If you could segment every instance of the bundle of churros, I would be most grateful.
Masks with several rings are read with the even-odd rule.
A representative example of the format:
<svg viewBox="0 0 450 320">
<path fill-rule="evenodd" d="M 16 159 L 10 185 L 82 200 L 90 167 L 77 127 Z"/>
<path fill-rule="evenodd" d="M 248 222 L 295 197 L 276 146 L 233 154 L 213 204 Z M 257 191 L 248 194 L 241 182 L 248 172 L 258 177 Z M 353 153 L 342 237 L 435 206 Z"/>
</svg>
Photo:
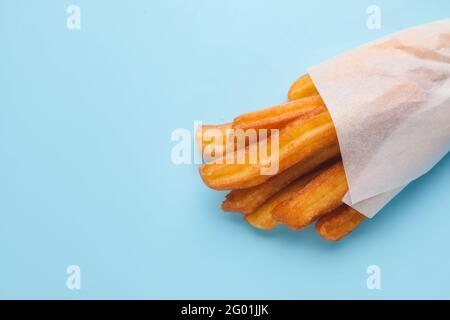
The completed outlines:
<svg viewBox="0 0 450 320">
<path fill-rule="evenodd" d="M 254 227 L 265 230 L 270 230 L 281 224 L 293 230 L 300 230 L 315 222 L 315 229 L 325 240 L 338 241 L 354 230 L 366 218 L 362 214 L 341 202 L 348 189 L 334 125 L 325 105 L 309 75 L 304 75 L 294 82 L 288 93 L 288 101 L 279 105 L 238 116 L 231 123 L 219 125 L 203 125 L 198 128 L 196 134 L 197 141 L 205 161 L 199 170 L 202 179 L 207 186 L 216 190 L 231 190 L 222 204 L 222 209 L 227 212 L 238 212 L 243 214 L 246 221 Z"/>
</svg>

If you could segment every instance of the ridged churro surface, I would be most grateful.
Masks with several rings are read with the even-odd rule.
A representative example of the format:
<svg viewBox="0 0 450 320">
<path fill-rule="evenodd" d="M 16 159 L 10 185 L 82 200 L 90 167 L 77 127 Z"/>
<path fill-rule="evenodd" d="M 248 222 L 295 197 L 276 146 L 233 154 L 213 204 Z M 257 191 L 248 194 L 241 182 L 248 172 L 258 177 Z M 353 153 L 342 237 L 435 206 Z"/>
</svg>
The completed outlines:
<svg viewBox="0 0 450 320">
<path fill-rule="evenodd" d="M 227 212 L 240 212 L 251 226 L 265 230 L 270 230 L 281 224 L 293 230 L 299 230 L 317 221 L 315 229 L 318 234 L 328 241 L 338 241 L 355 229 L 365 218 L 362 214 L 342 203 L 342 199 L 348 190 L 347 182 L 335 129 L 331 117 L 310 76 L 306 74 L 295 81 L 290 88 L 288 94 L 289 101 L 275 106 L 243 114 L 235 118 L 232 122 L 221 125 L 203 126 L 197 130 L 197 139 L 206 155 L 210 154 L 212 149 L 216 149 L 210 161 L 204 164 L 199 171 L 204 183 L 210 188 L 220 190 L 231 190 L 222 203 L 222 209 Z M 272 164 L 274 160 L 278 169 L 269 174 L 263 174 L 263 169 Z M 268 153 L 252 154 L 261 144 L 266 145 Z M 258 132 L 255 139 L 250 139 L 249 131 Z M 235 134 L 238 130 L 245 135 L 243 139 Z M 218 139 L 210 138 L 217 133 Z M 238 146 L 232 144 L 239 140 Z M 278 132 L 270 131 L 278 128 Z"/>
<path fill-rule="evenodd" d="M 227 195 L 225 200 L 222 204 L 222 209 L 227 212 L 240 212 L 244 214 L 249 214 L 251 213 L 269 198 L 298 178 L 311 172 L 325 162 L 338 156 L 339 154 L 339 147 L 335 144 L 334 146 L 321 150 L 304 161 L 298 163 L 280 174 L 273 177 L 261 184 L 250 188 L 233 190 Z"/>
<path fill-rule="evenodd" d="M 280 173 L 298 163 L 307 159 L 312 155 L 320 151 L 337 145 L 337 140 L 336 133 L 329 114 L 323 113 L 307 120 L 299 119 L 295 120 L 279 131 L 279 146 L 277 163 L 278 171 L 275 173 Z M 217 161 L 205 164 L 200 168 L 200 175 L 207 186 L 213 189 L 221 190 L 242 189 L 251 187 L 263 183 L 272 177 L 270 175 L 261 175 L 263 168 L 277 160 L 271 158 L 273 155 L 270 150 L 268 156 L 262 157 L 258 153 L 258 158 L 255 164 L 247 163 L 243 164 L 231 163 L 219 163 L 227 161 L 221 158 L 218 163 Z M 267 146 L 271 145 L 269 136 Z M 249 153 L 249 146 L 244 151 Z M 235 153 L 232 158 L 238 158 Z"/>
<path fill-rule="evenodd" d="M 354 209 L 346 205 L 341 205 L 341 206 L 318 220 L 315 227 L 316 231 L 326 240 L 331 241 L 338 241 L 347 235 L 355 229 L 359 224 L 365 220 L 365 216 L 360 213 Z"/>
<path fill-rule="evenodd" d="M 279 106 L 272 107 L 241 115 L 234 119 L 233 124 L 233 128 L 250 129 L 258 129 L 263 128 L 268 129 L 275 128 L 279 128 L 290 121 L 300 117 L 306 117 L 324 112 L 326 109 L 325 105 L 322 99 L 318 94 L 313 96 L 305 97 L 278 105 Z"/>
<path fill-rule="evenodd" d="M 274 218 L 281 223 L 285 224 L 290 228 L 296 230 L 306 227 L 315 220 L 326 213 L 338 207 L 342 204 L 342 199 L 348 190 L 344 169 L 341 160 L 322 172 L 317 176 L 295 195 L 289 199 L 279 204 L 273 211 Z"/>
</svg>

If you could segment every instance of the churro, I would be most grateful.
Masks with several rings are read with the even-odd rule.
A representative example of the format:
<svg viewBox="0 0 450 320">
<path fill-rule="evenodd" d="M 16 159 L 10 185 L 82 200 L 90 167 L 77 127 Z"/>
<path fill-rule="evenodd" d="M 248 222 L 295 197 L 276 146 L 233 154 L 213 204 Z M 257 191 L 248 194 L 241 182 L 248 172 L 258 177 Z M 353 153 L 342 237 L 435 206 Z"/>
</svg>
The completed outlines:
<svg viewBox="0 0 450 320">
<path fill-rule="evenodd" d="M 299 99 L 305 97 L 307 97 L 313 95 L 318 95 L 319 93 L 312 80 L 308 74 L 305 74 L 296 80 L 292 85 L 289 90 L 288 95 L 288 99 L 291 100 Z"/>
<path fill-rule="evenodd" d="M 309 117 L 326 111 L 325 105 L 322 99 L 318 94 L 313 96 L 306 97 L 281 104 L 277 106 L 264 109 L 257 111 L 244 114 L 235 118 L 232 124 L 233 128 L 248 129 L 258 129 L 262 128 L 266 129 L 279 128 L 291 121 L 297 118 L 304 117 Z"/>
<path fill-rule="evenodd" d="M 285 224 L 290 228 L 296 230 L 304 228 L 318 218 L 341 205 L 343 197 L 348 190 L 344 169 L 341 160 L 322 172 L 311 181 L 296 194 L 289 199 L 279 204 L 273 211 L 274 218 L 279 222 Z"/>
<path fill-rule="evenodd" d="M 323 113 L 305 121 L 301 119 L 295 120 L 280 130 L 279 138 L 278 163 L 278 174 L 298 163 L 307 159 L 314 154 L 323 150 L 337 145 L 337 140 L 336 133 L 329 114 Z M 260 184 L 268 180 L 271 176 L 261 174 L 263 168 L 273 161 L 271 149 L 268 155 L 261 156 L 258 152 L 258 157 L 255 164 L 249 163 L 240 164 L 234 163 L 229 164 L 223 157 L 218 161 L 204 164 L 200 169 L 200 175 L 207 186 L 213 189 L 222 190 L 240 189 L 247 188 Z M 268 137 L 269 142 L 268 147 L 272 137 Z M 248 153 L 249 147 L 244 151 Z"/>
<path fill-rule="evenodd" d="M 226 198 L 222 204 L 222 209 L 227 212 L 240 212 L 244 214 L 249 214 L 254 211 L 267 200 L 292 182 L 296 179 L 311 172 L 325 162 L 339 155 L 339 149 L 338 145 L 333 145 L 314 154 L 304 161 L 300 162 L 283 172 L 273 177 L 261 184 L 250 188 L 233 190 L 226 197 Z"/>
<path fill-rule="evenodd" d="M 318 233 L 325 239 L 329 241 L 338 241 L 347 235 L 355 229 L 359 224 L 365 220 L 365 216 L 364 216 L 356 210 L 344 204 L 339 207 L 333 211 L 322 217 L 317 221 L 315 228 Z"/>
<path fill-rule="evenodd" d="M 294 81 L 288 93 L 289 102 L 238 116 L 230 123 L 214 126 L 203 126 L 197 130 L 196 137 L 203 153 L 212 154 L 211 161 L 204 164 L 199 171 L 202 179 L 208 187 L 218 190 L 231 190 L 222 203 L 222 209 L 227 212 L 239 212 L 244 214 L 244 219 L 255 228 L 270 230 L 280 224 L 286 225 L 289 229 L 298 230 L 306 227 L 317 220 L 315 230 L 324 239 L 330 241 L 338 241 L 355 229 L 365 218 L 361 213 L 341 202 L 348 189 L 348 187 L 335 129 L 331 117 L 310 76 L 307 74 Z M 272 165 L 276 161 L 276 170 L 269 174 L 262 172 L 268 165 Z M 265 153 L 259 150 L 261 145 L 266 146 Z"/>
<path fill-rule="evenodd" d="M 269 199 L 261 206 L 257 208 L 254 212 L 249 214 L 245 216 L 245 220 L 251 225 L 257 228 L 265 230 L 269 230 L 274 228 L 278 223 L 273 217 L 272 211 L 276 207 L 281 203 L 293 197 L 300 191 L 315 177 L 321 173 L 323 169 L 322 169 L 302 177 L 293 182 L 287 187 L 282 190 Z"/>
</svg>

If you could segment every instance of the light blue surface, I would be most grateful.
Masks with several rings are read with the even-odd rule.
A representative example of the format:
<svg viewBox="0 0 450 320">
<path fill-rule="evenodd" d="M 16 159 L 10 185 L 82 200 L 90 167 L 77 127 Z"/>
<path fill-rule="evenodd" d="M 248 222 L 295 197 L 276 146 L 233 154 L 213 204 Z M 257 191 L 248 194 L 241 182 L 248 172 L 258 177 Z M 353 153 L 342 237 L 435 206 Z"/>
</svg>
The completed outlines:
<svg viewBox="0 0 450 320">
<path fill-rule="evenodd" d="M 172 131 L 177 128 L 192 128 L 194 119 L 210 123 L 223 122 L 242 112 L 284 101 L 289 85 L 310 66 L 343 51 L 397 30 L 450 16 L 450 1 L 380 0 L 374 2 L 382 9 L 382 30 L 366 29 L 366 9 L 373 1 L 257 1 L 173 1 L 34 1 L 0 0 L 0 298 L 9 298 L 352 298 L 450 298 L 450 156 L 446 157 L 427 175 L 412 184 L 374 219 L 365 223 L 349 238 L 338 244 L 325 243 L 312 230 L 296 233 L 282 229 L 269 233 L 253 230 L 237 215 L 221 213 L 219 207 L 223 194 L 209 190 L 201 183 L 196 166 L 174 166 L 170 159 Z M 366 288 L 366 267 L 372 264 L 380 265 L 382 272 L 382 290 L 372 291 Z M 82 273 L 82 287 L 80 291 L 66 289 L 66 267 L 73 264 L 80 265 Z M 73 3 L 81 7 L 81 30 L 67 30 L 66 25 L 66 7 Z"/>
</svg>

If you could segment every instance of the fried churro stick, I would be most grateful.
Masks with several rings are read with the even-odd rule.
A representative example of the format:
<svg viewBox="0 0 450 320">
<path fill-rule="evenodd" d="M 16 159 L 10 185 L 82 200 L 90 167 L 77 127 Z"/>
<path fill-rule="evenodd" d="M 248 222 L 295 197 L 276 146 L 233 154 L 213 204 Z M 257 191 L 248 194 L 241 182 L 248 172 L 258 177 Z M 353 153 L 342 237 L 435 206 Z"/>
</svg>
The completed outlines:
<svg viewBox="0 0 450 320">
<path fill-rule="evenodd" d="M 227 130 L 233 128 L 233 123 L 224 123 L 226 124 L 212 125 L 202 125 L 197 128 L 195 134 L 195 140 L 201 152 L 204 152 L 205 148 L 214 144 L 218 154 L 220 150 L 226 151 L 227 137 Z M 302 111 L 294 110 L 297 104 L 290 102 L 284 104 L 270 108 L 265 109 L 266 115 L 268 111 L 273 110 L 274 119 L 265 119 L 265 121 L 270 124 L 264 127 L 262 123 L 257 123 L 258 127 L 253 127 L 245 126 L 245 128 L 252 129 L 257 129 L 261 128 L 270 129 L 272 128 L 279 129 L 284 126 L 289 122 L 285 119 L 295 119 L 295 112 L 305 114 L 304 110 Z M 314 115 L 324 111 L 323 107 L 324 105 L 320 96 L 317 96 L 312 99 L 313 102 L 315 98 L 320 106 L 312 112 L 307 112 L 308 116 L 314 116 Z M 222 139 L 218 139 L 221 141 L 215 141 L 214 133 L 218 133 L 219 131 L 222 135 Z M 297 95 L 297 98 L 293 98 L 290 100 L 305 98 L 306 96 Z M 308 103 L 308 100 L 300 103 L 301 104 Z M 245 114 L 237 118 L 246 117 Z M 284 116 L 280 116 L 280 113 L 284 113 Z M 240 126 L 236 124 L 236 129 Z M 299 81 L 304 85 L 306 83 Z M 317 95 L 317 93 L 311 95 Z"/>
<path fill-rule="evenodd" d="M 307 120 L 299 119 L 295 120 L 280 130 L 279 139 L 278 162 L 278 174 L 298 163 L 307 159 L 314 154 L 320 151 L 338 145 L 335 129 L 329 114 L 326 112 Z M 251 187 L 261 184 L 272 177 L 269 175 L 261 175 L 263 169 L 268 167 L 267 163 L 273 164 L 273 150 L 269 150 L 268 155 L 261 155 L 259 151 L 256 163 L 248 163 L 243 164 L 231 163 L 226 163 L 226 158 L 221 158 L 213 162 L 204 164 L 200 169 L 200 174 L 205 184 L 212 189 L 223 190 L 242 189 Z M 249 153 L 249 146 L 243 151 Z M 268 145 L 270 148 L 270 144 L 271 137 L 269 137 Z M 236 152 L 232 156 L 237 157 Z"/>
<path fill-rule="evenodd" d="M 324 214 L 340 206 L 342 199 L 348 190 L 346 178 L 342 161 L 339 162 L 329 167 L 310 182 L 306 186 L 290 199 L 283 202 L 273 209 L 273 217 L 279 222 L 285 224 L 291 229 L 297 230 L 305 227 Z"/>
<path fill-rule="evenodd" d="M 261 206 L 254 212 L 245 216 L 245 220 L 251 225 L 256 228 L 267 230 L 272 229 L 277 226 L 278 222 L 273 218 L 272 214 L 272 210 L 279 204 L 284 201 L 289 199 L 303 188 L 312 178 L 319 173 L 313 173 L 298 179 L 292 183 L 286 188 L 277 193 Z"/>
<path fill-rule="evenodd" d="M 296 80 L 292 85 L 289 90 L 288 95 L 288 99 L 290 100 L 294 100 L 306 97 L 313 95 L 317 95 L 319 94 L 316 87 L 315 86 L 310 77 L 309 74 L 305 74 Z"/>
<path fill-rule="evenodd" d="M 333 211 L 320 218 L 317 222 L 315 228 L 318 233 L 326 240 L 331 241 L 338 241 L 353 231 L 366 217 L 360 213 L 356 210 L 344 204 L 339 207 Z"/>
<path fill-rule="evenodd" d="M 300 117 L 315 115 L 327 110 L 322 99 L 319 95 L 312 96 L 284 103 L 277 106 L 268 108 L 253 112 L 243 114 L 234 119 L 233 124 L 233 128 L 248 129 L 258 129 L 262 128 L 266 129 L 279 128 L 290 121 Z"/>
<path fill-rule="evenodd" d="M 231 191 L 226 197 L 225 201 L 222 204 L 222 209 L 227 212 L 240 212 L 244 214 L 249 214 L 253 212 L 268 199 L 277 193 L 283 188 L 287 186 L 293 181 L 302 176 L 303 176 L 312 171 L 327 161 L 338 156 L 340 152 L 338 145 L 333 145 L 332 147 L 321 150 L 314 154 L 304 161 L 300 162 L 283 172 L 271 178 L 262 184 L 246 189 L 239 189 Z"/>
<path fill-rule="evenodd" d="M 223 156 L 226 150 L 227 142 L 227 130 L 232 128 L 232 123 L 225 123 L 227 124 L 213 125 L 202 125 L 196 128 L 195 137 L 196 143 L 199 148 L 201 153 L 204 155 L 209 152 L 204 152 L 208 149 L 212 150 L 211 151 L 211 158 L 203 159 L 206 161 L 210 161 Z M 219 134 L 219 137 L 215 136 Z"/>
<path fill-rule="evenodd" d="M 253 130 L 255 139 L 250 139 L 250 135 L 246 136 L 244 129 L 237 129 L 233 128 L 231 123 L 225 123 L 227 124 L 215 125 L 203 125 L 196 128 L 195 139 L 201 153 L 202 153 L 204 162 L 208 162 L 221 157 L 227 154 L 227 152 L 232 152 L 244 147 L 246 147 L 251 144 L 259 141 L 259 135 L 257 129 Z M 271 134 L 268 130 L 265 138 Z M 239 141 L 240 133 L 243 140 Z M 239 145 L 240 142 L 243 145 Z"/>
</svg>

